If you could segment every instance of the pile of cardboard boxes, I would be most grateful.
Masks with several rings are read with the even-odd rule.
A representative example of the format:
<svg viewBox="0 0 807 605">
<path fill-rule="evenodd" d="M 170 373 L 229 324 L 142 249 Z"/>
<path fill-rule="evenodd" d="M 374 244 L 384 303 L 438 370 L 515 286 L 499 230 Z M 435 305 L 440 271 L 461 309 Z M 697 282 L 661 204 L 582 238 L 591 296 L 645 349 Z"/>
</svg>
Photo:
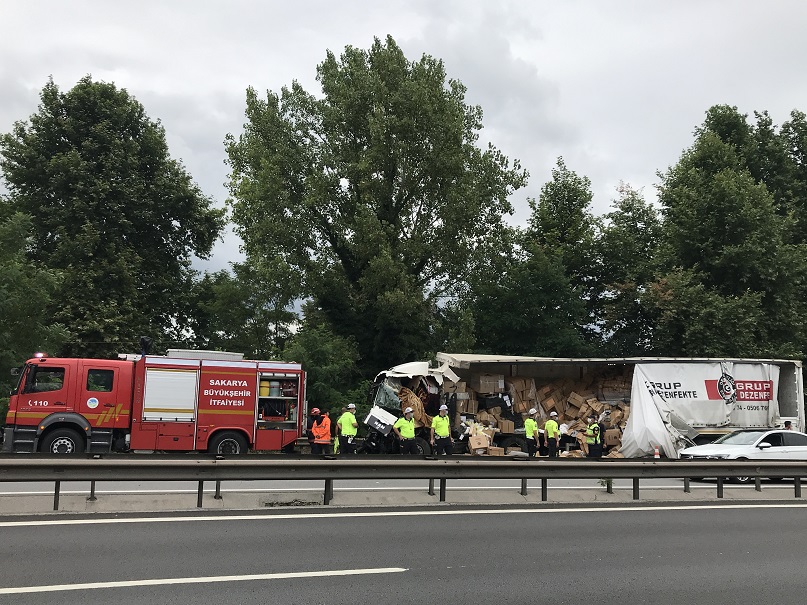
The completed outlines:
<svg viewBox="0 0 807 605">
<path fill-rule="evenodd" d="M 579 443 L 580 449 L 562 453 L 573 457 L 586 455 L 585 434 L 588 414 L 601 418 L 607 429 L 603 441 L 609 452 L 608 457 L 620 457 L 621 438 L 630 410 L 631 375 L 627 373 L 613 374 L 605 370 L 577 379 L 568 378 L 537 382 L 532 378 L 516 376 L 511 377 L 495 374 L 475 374 L 466 382 L 443 382 L 443 392 L 456 397 L 456 411 L 455 426 L 463 428 L 469 439 L 469 449 L 473 454 L 503 455 L 507 453 L 503 448 L 493 447 L 494 435 L 498 432 L 502 436 L 513 433 L 521 427 L 531 408 L 535 408 L 540 414 L 539 429 L 542 429 L 552 410 L 557 413 L 562 432 Z"/>
</svg>

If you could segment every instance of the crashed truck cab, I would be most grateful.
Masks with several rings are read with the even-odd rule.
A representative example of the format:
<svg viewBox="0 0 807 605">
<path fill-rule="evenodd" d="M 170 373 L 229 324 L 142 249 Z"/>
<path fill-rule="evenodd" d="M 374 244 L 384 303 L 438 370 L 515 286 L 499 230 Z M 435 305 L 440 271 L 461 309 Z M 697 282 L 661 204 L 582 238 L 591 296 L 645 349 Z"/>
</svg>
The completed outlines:
<svg viewBox="0 0 807 605">
<path fill-rule="evenodd" d="M 805 413 L 802 366 L 799 360 L 724 358 L 563 358 L 437 353 L 435 368 L 424 362 L 404 364 L 378 374 L 371 395 L 371 404 L 397 412 L 410 403 L 420 424 L 427 425 L 441 403 L 448 405 L 455 438 L 463 446 L 472 440 L 471 452 L 502 455 L 524 443 L 523 421 L 531 408 L 537 409 L 540 430 L 551 412 L 557 412 L 562 434 L 563 456 L 584 456 L 586 419 L 591 415 L 606 425 L 605 441 L 610 457 L 633 457 L 652 456 L 657 446 L 662 456 L 677 458 L 679 450 L 695 443 L 707 443 L 738 428 L 778 428 L 788 419 L 800 430 L 805 430 Z"/>
</svg>

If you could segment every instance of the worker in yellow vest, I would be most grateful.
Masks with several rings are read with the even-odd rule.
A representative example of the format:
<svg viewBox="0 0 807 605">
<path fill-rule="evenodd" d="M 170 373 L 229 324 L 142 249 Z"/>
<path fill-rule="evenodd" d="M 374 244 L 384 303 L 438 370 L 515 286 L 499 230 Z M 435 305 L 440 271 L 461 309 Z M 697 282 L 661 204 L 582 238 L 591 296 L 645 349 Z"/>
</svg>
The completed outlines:
<svg viewBox="0 0 807 605">
<path fill-rule="evenodd" d="M 529 416 L 524 422 L 525 434 L 527 446 L 527 453 L 529 457 L 534 457 L 538 450 L 538 426 L 536 418 L 537 414 L 537 409 L 532 407 L 529 411 Z"/>
<path fill-rule="evenodd" d="M 435 454 L 448 456 L 452 455 L 453 445 L 453 441 L 450 431 L 450 421 L 448 417 L 448 406 L 444 404 L 439 407 L 439 415 L 433 418 L 430 433 L 430 442 L 433 448 Z"/>
<path fill-rule="evenodd" d="M 594 416 L 588 416 L 588 423 L 585 435 L 588 448 L 588 457 L 597 458 L 602 458 L 602 437 L 600 427 Z"/>
<path fill-rule="evenodd" d="M 339 451 L 341 455 L 354 454 L 356 449 L 355 438 L 356 438 L 358 425 L 355 416 L 356 405 L 351 403 L 346 407 L 348 408 L 340 417 L 337 421 L 337 432 L 339 443 Z"/>
<path fill-rule="evenodd" d="M 393 429 L 400 442 L 400 453 L 403 455 L 411 454 L 413 455 L 418 453 L 415 441 L 415 422 L 413 416 L 413 408 L 407 407 L 404 411 L 404 416 L 397 419 L 393 426 Z"/>
<path fill-rule="evenodd" d="M 546 422 L 544 428 L 544 435 L 545 441 L 548 451 L 548 457 L 558 457 L 558 447 L 560 440 L 560 435 L 559 426 L 557 420 L 558 416 L 557 412 L 553 411 L 550 413 L 550 417 Z"/>
</svg>

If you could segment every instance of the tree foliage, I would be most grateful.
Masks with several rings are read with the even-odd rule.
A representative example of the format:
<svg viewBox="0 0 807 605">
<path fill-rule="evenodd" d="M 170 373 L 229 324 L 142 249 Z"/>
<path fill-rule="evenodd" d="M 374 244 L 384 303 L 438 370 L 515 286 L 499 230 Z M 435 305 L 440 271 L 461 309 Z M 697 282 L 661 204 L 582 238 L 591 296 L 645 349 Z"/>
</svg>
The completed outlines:
<svg viewBox="0 0 807 605">
<path fill-rule="evenodd" d="M 158 342 L 184 338 L 186 299 L 194 274 L 190 266 L 191 255 L 206 257 L 222 226 L 224 212 L 211 208 L 211 200 L 202 194 L 182 165 L 169 157 L 164 130 L 127 91 L 109 83 L 93 82 L 89 75 L 64 94 L 51 79 L 42 90 L 39 110 L 25 122 L 17 122 L 12 132 L 0 138 L 0 162 L 13 208 L 32 217 L 33 235 L 28 251 L 30 259 L 39 266 L 60 271 L 63 277 L 48 308 L 51 319 L 66 326 L 73 336 L 61 351 L 66 354 L 108 354 L 135 340 L 139 334 L 152 334 Z"/>
<path fill-rule="evenodd" d="M 776 164 L 765 159 L 780 157 L 781 143 L 760 145 L 758 141 L 770 139 L 771 126 L 762 113 L 762 135 L 732 108 L 720 106 L 709 110 L 704 127 L 698 131 L 695 143 L 663 177 L 659 198 L 664 210 L 663 241 L 658 257 L 661 272 L 654 302 L 662 317 L 657 329 L 657 345 L 670 354 L 702 355 L 714 350 L 723 355 L 797 357 L 804 351 L 805 247 L 799 241 L 791 206 L 790 186 L 783 185 L 790 168 L 778 172 L 761 170 L 759 166 Z M 789 159 L 779 165 L 792 166 Z M 772 191 L 779 191 L 780 203 Z"/>
<path fill-rule="evenodd" d="M 465 88 L 459 81 L 447 79 L 443 63 L 429 56 L 410 62 L 390 36 L 383 42 L 376 39 L 369 51 L 348 47 L 338 59 L 331 51 L 316 70 L 323 94 L 317 98 L 296 82 L 279 93 L 268 92 L 263 100 L 252 88 L 248 90 L 244 133 L 227 138 L 227 151 L 232 172 L 230 186 L 236 230 L 243 239 L 248 256 L 255 259 L 276 255 L 303 278 L 304 289 L 320 309 L 330 330 L 342 338 L 354 338 L 367 373 L 421 356 L 434 348 L 441 303 L 462 283 L 471 258 L 503 229 L 502 216 L 513 211 L 507 197 L 526 182 L 526 173 L 491 145 L 483 150 L 476 145 L 482 124 L 482 109 L 464 103 Z"/>
<path fill-rule="evenodd" d="M 67 336 L 64 327 L 53 321 L 46 309 L 59 283 L 59 274 L 55 271 L 39 268 L 25 258 L 25 244 L 30 241 L 31 219 L 20 213 L 12 213 L 10 207 L 0 198 L 0 344 L 0 398 L 4 398 L 10 390 L 10 369 L 20 365 L 38 351 L 53 352 Z M 0 409 L 0 426 L 5 422 L 5 415 Z"/>
</svg>

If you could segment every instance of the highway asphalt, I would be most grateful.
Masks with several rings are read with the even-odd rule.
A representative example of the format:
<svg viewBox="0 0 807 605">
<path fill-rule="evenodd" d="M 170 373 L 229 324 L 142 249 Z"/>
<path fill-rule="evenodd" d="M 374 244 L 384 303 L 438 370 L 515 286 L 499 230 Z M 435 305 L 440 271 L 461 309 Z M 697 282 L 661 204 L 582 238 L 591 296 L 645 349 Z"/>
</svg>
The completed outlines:
<svg viewBox="0 0 807 605">
<path fill-rule="evenodd" d="M 652 604 L 687 604 L 803 603 L 807 588 L 803 565 L 807 557 L 804 525 L 807 503 L 785 502 L 778 504 L 584 507 L 446 507 L 263 511 L 252 514 L 161 515 L 157 516 L 104 515 L 0 518 L 2 573 L 0 577 L 0 602 L 5 605 L 82 603 L 87 605 L 120 602 L 131 604 L 287 604 L 397 603 L 482 605 L 487 603 Z"/>
</svg>

